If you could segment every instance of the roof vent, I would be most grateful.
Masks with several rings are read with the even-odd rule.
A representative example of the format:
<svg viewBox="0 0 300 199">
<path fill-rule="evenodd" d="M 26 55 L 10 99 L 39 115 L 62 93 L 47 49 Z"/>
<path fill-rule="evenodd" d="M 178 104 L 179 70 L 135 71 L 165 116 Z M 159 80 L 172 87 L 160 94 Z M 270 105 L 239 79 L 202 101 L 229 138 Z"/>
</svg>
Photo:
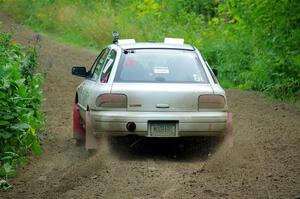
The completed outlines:
<svg viewBox="0 0 300 199">
<path fill-rule="evenodd" d="M 122 40 L 118 40 L 118 44 L 122 44 L 120 45 L 125 44 L 135 44 L 136 43 L 135 39 L 120 39 Z"/>
<path fill-rule="evenodd" d="M 182 38 L 165 38 L 164 41 L 165 44 L 172 44 L 183 45 L 184 43 L 184 39 Z"/>
</svg>

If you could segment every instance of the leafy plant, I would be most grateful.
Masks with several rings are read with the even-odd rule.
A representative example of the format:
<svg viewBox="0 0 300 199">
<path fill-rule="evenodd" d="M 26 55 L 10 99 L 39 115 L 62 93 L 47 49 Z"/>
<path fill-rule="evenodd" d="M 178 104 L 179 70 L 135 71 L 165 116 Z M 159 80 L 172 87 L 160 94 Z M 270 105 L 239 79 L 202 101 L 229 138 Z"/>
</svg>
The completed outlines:
<svg viewBox="0 0 300 199">
<path fill-rule="evenodd" d="M 4 33 L 0 33 L 0 146 L 0 176 L 5 177 L 16 176 L 16 166 L 26 160 L 24 156 L 31 151 L 36 155 L 40 155 L 42 151 L 39 142 L 37 131 L 43 127 L 44 123 L 43 114 L 39 111 L 42 98 L 41 84 L 43 79 L 41 74 L 35 73 L 37 65 L 37 52 L 35 48 L 31 49 L 26 49 L 13 43 L 11 35 Z"/>
</svg>

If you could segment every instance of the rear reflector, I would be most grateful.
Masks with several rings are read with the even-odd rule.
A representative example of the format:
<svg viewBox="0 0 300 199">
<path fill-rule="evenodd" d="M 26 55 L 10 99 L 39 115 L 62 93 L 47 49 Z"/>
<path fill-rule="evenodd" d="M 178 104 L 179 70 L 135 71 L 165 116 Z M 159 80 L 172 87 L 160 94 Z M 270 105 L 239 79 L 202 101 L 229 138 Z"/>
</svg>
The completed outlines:
<svg viewBox="0 0 300 199">
<path fill-rule="evenodd" d="M 224 108 L 225 104 L 225 100 L 224 96 L 220 95 L 202 95 L 200 96 L 199 97 L 199 109 L 212 108 Z"/>
<path fill-rule="evenodd" d="M 114 108 L 126 108 L 127 106 L 127 99 L 126 95 L 122 94 L 101 94 L 103 95 L 99 95 L 96 100 L 96 105 L 97 107 Z"/>
</svg>

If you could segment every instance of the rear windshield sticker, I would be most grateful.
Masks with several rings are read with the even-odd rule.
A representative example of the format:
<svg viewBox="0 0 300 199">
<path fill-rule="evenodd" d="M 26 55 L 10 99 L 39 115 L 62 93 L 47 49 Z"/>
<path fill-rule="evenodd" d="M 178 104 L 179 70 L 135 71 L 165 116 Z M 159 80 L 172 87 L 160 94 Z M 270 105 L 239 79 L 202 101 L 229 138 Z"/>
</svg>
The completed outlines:
<svg viewBox="0 0 300 199">
<path fill-rule="evenodd" d="M 154 73 L 157 74 L 169 74 L 169 68 L 167 67 L 155 67 L 154 69 Z"/>
<path fill-rule="evenodd" d="M 203 81 L 202 77 L 197 74 L 193 74 L 194 80 L 195 81 L 199 82 Z"/>
<path fill-rule="evenodd" d="M 103 73 L 106 73 L 110 66 L 113 62 L 113 59 L 109 59 L 109 60 L 106 64 L 103 70 Z"/>
</svg>

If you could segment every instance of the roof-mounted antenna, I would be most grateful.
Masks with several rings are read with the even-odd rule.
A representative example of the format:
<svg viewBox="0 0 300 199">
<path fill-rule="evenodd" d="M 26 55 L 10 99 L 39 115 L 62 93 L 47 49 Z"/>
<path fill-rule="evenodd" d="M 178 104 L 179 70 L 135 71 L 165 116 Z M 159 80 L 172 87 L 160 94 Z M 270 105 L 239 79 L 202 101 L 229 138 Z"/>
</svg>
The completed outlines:
<svg viewBox="0 0 300 199">
<path fill-rule="evenodd" d="M 120 34 L 116 31 L 113 31 L 112 35 L 113 37 L 113 43 L 116 44 L 118 43 L 119 35 Z"/>
</svg>

